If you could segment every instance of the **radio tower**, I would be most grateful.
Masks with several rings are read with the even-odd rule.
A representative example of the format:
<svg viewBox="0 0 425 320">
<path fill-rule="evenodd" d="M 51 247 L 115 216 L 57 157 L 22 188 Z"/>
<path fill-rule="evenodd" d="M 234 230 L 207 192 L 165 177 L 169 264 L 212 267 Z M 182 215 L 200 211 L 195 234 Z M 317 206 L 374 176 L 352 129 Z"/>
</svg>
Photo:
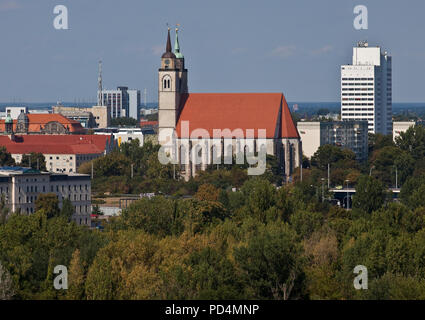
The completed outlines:
<svg viewBox="0 0 425 320">
<path fill-rule="evenodd" d="M 146 109 L 147 105 L 147 90 L 145 87 L 144 92 L 144 106 Z"/>
<path fill-rule="evenodd" d="M 98 84 L 98 98 L 97 105 L 99 106 L 103 106 L 103 98 L 102 100 L 103 95 L 102 90 L 103 92 L 102 77 L 102 62 L 100 59 L 99 63 L 99 67 Z"/>
</svg>

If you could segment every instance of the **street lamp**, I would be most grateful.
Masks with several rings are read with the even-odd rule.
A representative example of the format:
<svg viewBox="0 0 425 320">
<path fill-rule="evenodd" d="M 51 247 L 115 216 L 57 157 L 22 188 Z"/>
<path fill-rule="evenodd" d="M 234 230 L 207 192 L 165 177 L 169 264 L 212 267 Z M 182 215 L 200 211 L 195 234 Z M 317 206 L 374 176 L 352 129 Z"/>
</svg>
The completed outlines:
<svg viewBox="0 0 425 320">
<path fill-rule="evenodd" d="M 350 180 L 345 180 L 345 181 L 347 184 L 347 196 L 346 200 L 347 202 L 346 206 L 347 212 L 349 209 L 349 184 Z"/>
<path fill-rule="evenodd" d="M 369 177 L 370 175 L 371 177 L 372 171 L 375 167 L 376 166 L 371 166 L 370 170 L 370 174 Z"/>
<path fill-rule="evenodd" d="M 395 179 L 396 177 L 395 184 L 395 188 L 398 189 L 398 173 L 397 166 L 395 166 L 395 175 L 396 173 Z"/>
</svg>

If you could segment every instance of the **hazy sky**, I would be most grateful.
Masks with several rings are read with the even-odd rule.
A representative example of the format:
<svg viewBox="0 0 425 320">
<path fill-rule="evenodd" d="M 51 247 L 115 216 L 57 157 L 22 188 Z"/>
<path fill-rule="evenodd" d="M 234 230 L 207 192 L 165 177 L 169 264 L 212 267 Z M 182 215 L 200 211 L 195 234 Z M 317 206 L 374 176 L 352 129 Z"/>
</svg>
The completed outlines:
<svg viewBox="0 0 425 320">
<path fill-rule="evenodd" d="M 283 92 L 288 101 L 339 101 L 340 65 L 351 63 L 352 47 L 358 40 L 367 39 L 371 45 L 380 45 L 393 56 L 393 101 L 398 102 L 425 102 L 425 1 L 421 0 L 291 0 L 111 0 L 0 0 L 0 102 L 10 102 L 14 99 L 27 102 L 96 100 L 98 59 L 103 59 L 104 87 L 111 89 L 121 85 L 148 91 L 148 101 L 157 101 L 157 71 L 166 41 L 166 23 L 181 23 L 180 42 L 189 72 L 189 89 L 193 92 Z M 358 31 L 353 28 L 354 7 L 361 4 L 367 5 L 369 12 L 369 30 Z M 54 15 L 53 8 L 57 5 L 66 5 L 69 11 L 69 30 L 56 30 L 53 26 Z"/>
</svg>

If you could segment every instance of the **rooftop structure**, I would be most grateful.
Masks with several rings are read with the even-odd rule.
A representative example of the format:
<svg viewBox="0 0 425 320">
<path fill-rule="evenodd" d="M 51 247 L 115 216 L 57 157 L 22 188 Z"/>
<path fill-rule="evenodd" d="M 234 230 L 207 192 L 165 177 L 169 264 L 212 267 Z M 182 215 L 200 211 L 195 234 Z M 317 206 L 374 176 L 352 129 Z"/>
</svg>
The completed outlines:
<svg viewBox="0 0 425 320">
<path fill-rule="evenodd" d="M 60 114 L 31 114 L 21 113 L 16 120 L 13 120 L 13 132 L 19 134 L 80 134 L 85 133 L 85 130 L 78 121 L 66 118 L 66 117 Z M 7 121 L 12 117 L 8 117 L 4 120 L 0 120 L 0 133 L 7 134 L 6 125 Z"/>
</svg>

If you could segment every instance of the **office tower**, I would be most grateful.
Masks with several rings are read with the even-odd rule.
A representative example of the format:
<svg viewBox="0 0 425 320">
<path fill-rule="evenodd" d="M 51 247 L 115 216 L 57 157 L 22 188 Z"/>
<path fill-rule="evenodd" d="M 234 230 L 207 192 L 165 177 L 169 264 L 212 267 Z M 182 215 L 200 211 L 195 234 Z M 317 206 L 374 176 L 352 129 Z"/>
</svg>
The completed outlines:
<svg viewBox="0 0 425 320">
<path fill-rule="evenodd" d="M 103 97 L 102 104 L 110 108 L 111 114 L 111 118 L 127 117 L 131 117 L 137 120 L 139 119 L 138 113 L 140 106 L 140 90 L 130 90 L 126 87 L 121 86 L 114 90 L 103 90 L 102 93 Z"/>
<path fill-rule="evenodd" d="M 366 41 L 360 41 L 357 46 L 353 48 L 353 58 L 352 65 L 345 65 L 341 66 L 341 120 L 368 120 L 368 129 L 370 133 L 392 134 L 392 59 L 387 52 L 382 52 L 380 47 L 370 47 Z"/>
</svg>

